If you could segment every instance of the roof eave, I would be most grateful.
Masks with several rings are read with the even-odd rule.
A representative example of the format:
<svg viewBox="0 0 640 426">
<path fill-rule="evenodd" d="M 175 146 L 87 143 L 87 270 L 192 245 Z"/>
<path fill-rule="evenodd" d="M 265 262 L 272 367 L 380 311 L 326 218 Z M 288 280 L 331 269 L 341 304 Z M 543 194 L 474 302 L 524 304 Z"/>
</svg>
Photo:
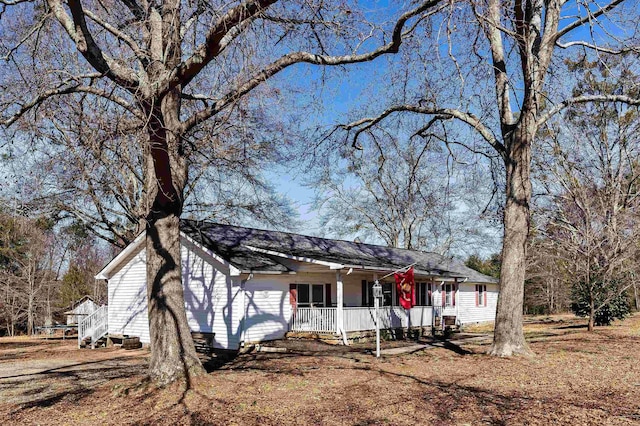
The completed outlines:
<svg viewBox="0 0 640 426">
<path fill-rule="evenodd" d="M 254 270 L 248 269 L 250 270 L 241 270 L 240 273 L 243 274 L 249 275 L 254 274 L 275 275 L 295 275 L 298 273 L 295 271 L 281 271 L 259 270 Z"/>
<path fill-rule="evenodd" d="M 230 276 L 239 276 L 242 272 L 239 268 L 227 260 L 216 252 L 212 250 L 203 244 L 197 241 L 181 230 L 180 234 L 182 238 L 183 238 L 195 246 L 203 252 L 210 256 L 220 263 L 229 268 L 229 272 Z"/>
<path fill-rule="evenodd" d="M 132 243 L 127 246 L 124 250 L 113 259 L 99 272 L 93 277 L 96 279 L 100 279 L 107 280 L 114 274 L 110 274 L 122 261 L 124 259 L 139 249 L 140 245 L 144 243 L 145 239 L 146 231 L 143 231 L 136 237 Z"/>
</svg>

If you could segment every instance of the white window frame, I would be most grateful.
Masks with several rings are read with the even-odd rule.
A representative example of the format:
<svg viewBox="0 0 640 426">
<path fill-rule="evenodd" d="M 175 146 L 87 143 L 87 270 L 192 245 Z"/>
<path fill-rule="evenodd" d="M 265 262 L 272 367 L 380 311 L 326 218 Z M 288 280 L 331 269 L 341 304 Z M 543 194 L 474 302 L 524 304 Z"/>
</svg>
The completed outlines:
<svg viewBox="0 0 640 426">
<path fill-rule="evenodd" d="M 455 285 L 452 283 L 445 283 L 443 287 L 443 291 L 445 292 L 445 307 L 451 307 L 455 306 L 453 302 L 454 302 L 455 294 Z"/>
<path fill-rule="evenodd" d="M 478 302 L 477 306 L 480 307 L 486 307 L 487 305 L 487 292 L 486 285 L 478 284 L 477 286 L 476 284 L 476 289 L 478 296 Z"/>
</svg>

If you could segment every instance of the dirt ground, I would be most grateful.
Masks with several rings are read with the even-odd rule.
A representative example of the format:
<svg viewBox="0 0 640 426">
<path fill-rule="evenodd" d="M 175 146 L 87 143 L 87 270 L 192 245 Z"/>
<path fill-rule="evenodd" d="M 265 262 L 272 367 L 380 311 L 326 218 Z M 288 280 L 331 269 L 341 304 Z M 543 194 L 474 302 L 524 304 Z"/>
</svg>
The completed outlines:
<svg viewBox="0 0 640 426">
<path fill-rule="evenodd" d="M 568 424 L 619 425 L 640 424 L 640 314 L 588 334 L 584 320 L 566 316 L 529 318 L 524 330 L 536 356 L 499 359 L 484 355 L 490 343 L 487 326 L 469 329 L 445 343 L 437 342 L 421 351 L 376 359 L 370 354 L 371 344 L 352 347 L 329 347 L 319 343 L 287 342 L 288 353 L 260 352 L 204 360 L 210 374 L 185 386 L 176 384 L 159 390 L 144 380 L 148 353 L 145 349 L 128 351 L 112 348 L 79 351 L 74 341 L 16 338 L 0 338 L 0 418 L 3 424 L 185 424 L 279 425 L 300 424 L 345 425 L 481 424 L 530 425 Z"/>
</svg>

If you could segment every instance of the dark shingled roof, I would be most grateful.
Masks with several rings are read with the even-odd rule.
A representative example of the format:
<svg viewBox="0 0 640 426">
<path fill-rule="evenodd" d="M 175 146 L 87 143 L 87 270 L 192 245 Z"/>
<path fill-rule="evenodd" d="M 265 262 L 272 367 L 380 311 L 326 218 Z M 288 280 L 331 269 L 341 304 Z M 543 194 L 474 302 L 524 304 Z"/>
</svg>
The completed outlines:
<svg viewBox="0 0 640 426">
<path fill-rule="evenodd" d="M 435 253 L 393 248 L 382 246 L 307 236 L 297 234 L 240 227 L 209 222 L 182 219 L 181 230 L 191 238 L 219 255 L 242 271 L 262 271 L 285 272 L 290 270 L 278 261 L 278 257 L 250 250 L 247 246 L 298 257 L 304 257 L 327 262 L 337 263 L 351 267 L 367 267 L 385 269 L 399 269 L 415 262 L 416 274 L 436 276 L 468 278 L 469 282 L 484 283 L 496 283 L 496 279 L 480 273 L 464 265 L 461 261 L 445 257 Z"/>
</svg>

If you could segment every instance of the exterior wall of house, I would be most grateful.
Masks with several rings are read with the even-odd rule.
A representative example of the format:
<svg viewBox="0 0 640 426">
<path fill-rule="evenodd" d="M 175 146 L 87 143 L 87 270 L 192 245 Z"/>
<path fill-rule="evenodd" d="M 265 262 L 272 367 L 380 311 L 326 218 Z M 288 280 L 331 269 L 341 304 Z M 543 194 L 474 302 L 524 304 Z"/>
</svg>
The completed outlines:
<svg viewBox="0 0 640 426">
<path fill-rule="evenodd" d="M 245 307 L 244 330 L 244 342 L 257 342 L 282 338 L 288 330 L 292 311 L 289 293 L 289 284 L 293 282 L 292 276 L 270 275 L 256 275 L 244 283 L 244 303 Z"/>
<path fill-rule="evenodd" d="M 85 318 L 92 313 L 99 307 L 92 300 L 88 299 L 73 309 L 74 315 L 67 315 L 67 325 L 74 324 L 78 324 L 78 322 Z"/>
<path fill-rule="evenodd" d="M 240 322 L 242 315 L 242 300 L 240 296 L 240 280 L 236 277 L 230 277 L 227 268 L 199 250 L 196 246 L 183 239 L 182 247 L 183 282 L 185 290 L 185 305 L 189 324 L 192 331 L 211 332 L 215 333 L 214 346 L 224 349 L 237 349 L 240 341 Z M 146 253 L 142 249 L 133 257 L 109 280 L 108 289 L 109 299 L 108 310 L 109 334 L 125 334 L 140 337 L 141 342 L 150 343 L 146 294 Z"/>
<path fill-rule="evenodd" d="M 498 292 L 498 288 L 497 284 L 486 284 L 487 294 L 487 305 L 476 306 L 476 283 L 458 283 L 458 290 L 456 293 L 455 306 L 445 306 L 443 309 L 443 315 L 455 315 L 459 324 L 463 325 L 467 324 L 494 321 L 496 313 Z M 442 307 L 442 287 L 436 282 L 436 288 L 433 294 L 434 306 Z"/>
<path fill-rule="evenodd" d="M 108 280 L 108 333 L 113 334 L 124 334 L 139 337 L 141 342 L 146 343 L 150 342 L 148 324 L 146 286 L 146 257 L 145 252 L 142 248 L 119 270 Z"/>
<path fill-rule="evenodd" d="M 362 301 L 362 281 L 372 282 L 374 280 L 374 276 L 373 272 L 367 272 L 354 274 L 348 276 L 343 273 L 344 293 L 344 301 L 346 307 L 359 307 L 363 306 Z M 395 283 L 392 286 L 392 299 L 395 300 L 395 292 L 396 294 Z M 393 282 L 393 276 L 385 278 L 384 283 Z"/>
<path fill-rule="evenodd" d="M 443 287 L 440 282 L 436 280 L 432 292 L 432 302 L 433 306 L 441 308 L 441 315 L 448 316 L 456 316 L 459 321 L 460 304 L 459 306 L 460 299 L 459 298 L 460 291 L 455 293 L 455 304 L 447 305 L 443 305 Z"/>
<path fill-rule="evenodd" d="M 283 338 L 289 329 L 292 312 L 292 306 L 290 296 L 290 284 L 331 284 L 331 305 L 335 307 L 336 299 L 336 272 L 312 273 L 301 272 L 290 275 L 256 274 L 244 283 L 245 305 L 245 342 L 249 343 Z"/>
<path fill-rule="evenodd" d="M 459 288 L 457 301 L 458 311 L 458 319 L 463 324 L 467 324 L 494 321 L 495 320 L 497 305 L 498 289 L 496 284 L 486 284 L 486 290 L 487 302 L 485 307 L 483 303 L 476 306 L 476 283 L 460 283 Z"/>
<path fill-rule="evenodd" d="M 198 247 L 187 240 L 182 239 L 182 258 L 184 294 L 187 317 L 191 330 L 209 333 L 215 333 L 214 346 L 223 349 L 238 349 L 241 338 L 241 323 L 243 307 L 242 303 L 241 282 L 239 277 L 231 277 L 229 268 L 204 252 Z"/>
<path fill-rule="evenodd" d="M 343 296 L 345 307 L 358 307 L 362 306 L 362 280 L 366 280 L 370 281 L 374 279 L 372 274 L 366 275 L 357 274 L 347 275 L 343 272 L 342 276 L 343 282 Z"/>
</svg>

